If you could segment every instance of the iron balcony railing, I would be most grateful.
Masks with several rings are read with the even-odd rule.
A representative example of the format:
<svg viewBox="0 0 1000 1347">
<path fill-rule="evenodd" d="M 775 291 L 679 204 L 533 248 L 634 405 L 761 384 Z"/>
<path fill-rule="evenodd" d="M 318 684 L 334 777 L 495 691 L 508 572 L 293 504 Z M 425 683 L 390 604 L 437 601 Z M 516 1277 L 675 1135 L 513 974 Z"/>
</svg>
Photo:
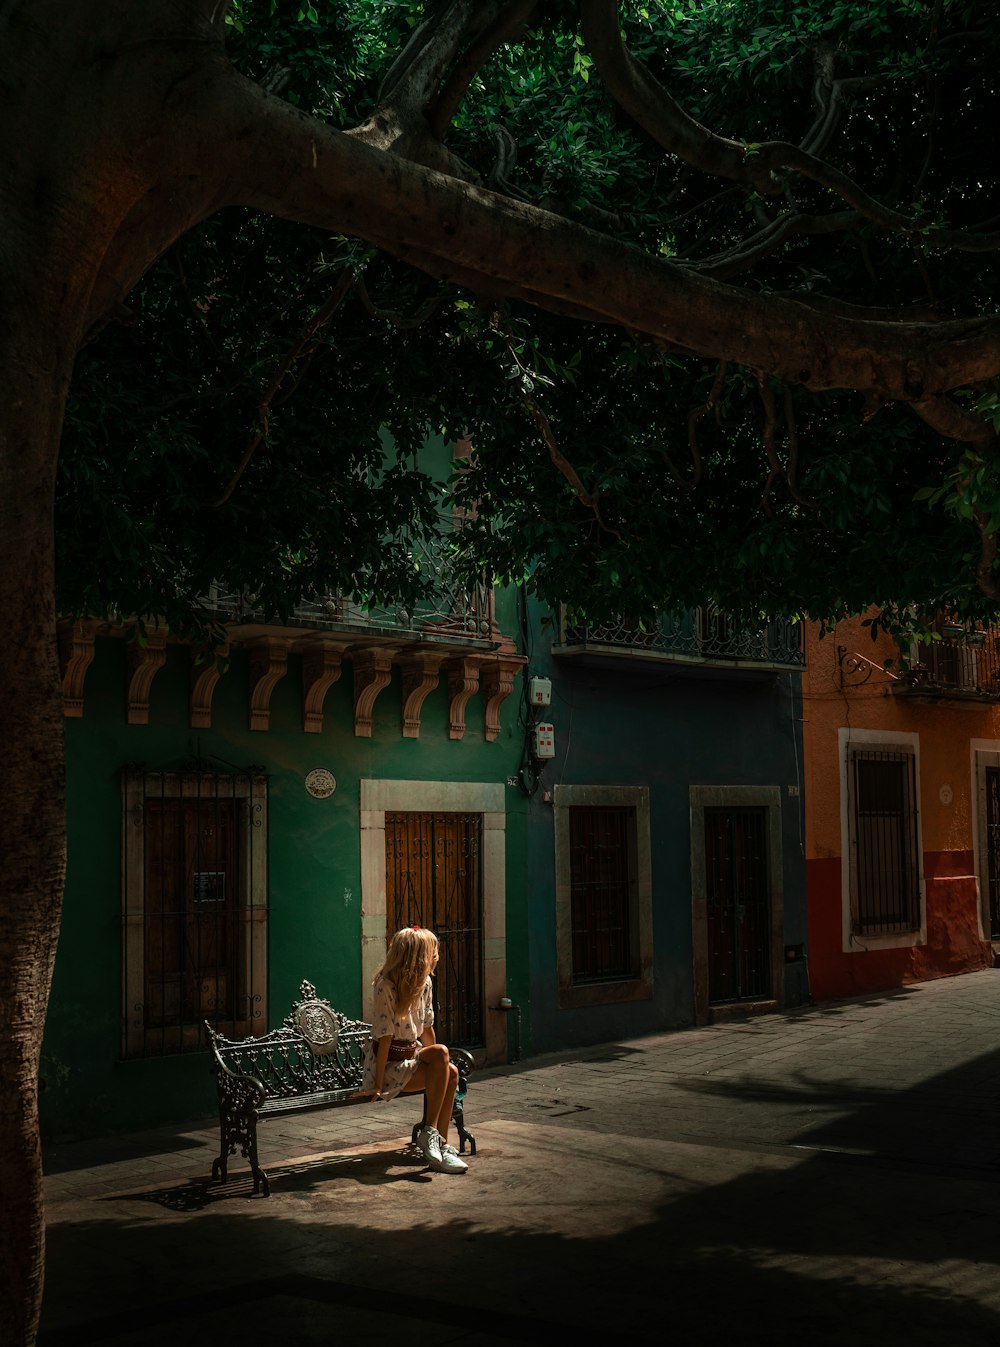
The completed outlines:
<svg viewBox="0 0 1000 1347">
<path fill-rule="evenodd" d="M 434 579 L 432 592 L 409 607 L 399 603 L 367 603 L 359 598 L 330 593 L 317 594 L 309 601 L 300 603 L 283 626 L 404 637 L 489 645 L 494 643 L 496 632 L 492 586 L 483 581 L 473 586 L 459 582 L 454 575 L 445 526 L 439 536 L 413 549 L 413 562 Z M 264 623 L 268 618 L 250 593 L 228 589 L 224 583 L 216 583 L 205 600 L 210 612 L 226 623 Z"/>
<path fill-rule="evenodd" d="M 758 627 L 743 625 L 711 605 L 705 605 L 676 614 L 661 614 L 648 623 L 624 616 L 603 626 L 569 622 L 564 609 L 561 615 L 559 640 L 552 649 L 559 654 L 598 653 L 657 658 L 661 660 L 727 667 L 800 668 L 805 662 L 801 639 L 801 624 L 788 620 L 777 621 Z"/>
<path fill-rule="evenodd" d="M 967 624 L 940 619 L 934 622 L 934 630 L 940 638 L 929 643 L 914 642 L 910 651 L 909 667 L 900 678 L 894 691 L 940 696 L 960 696 L 967 699 L 1000 700 L 1000 626 L 971 622 Z"/>
</svg>

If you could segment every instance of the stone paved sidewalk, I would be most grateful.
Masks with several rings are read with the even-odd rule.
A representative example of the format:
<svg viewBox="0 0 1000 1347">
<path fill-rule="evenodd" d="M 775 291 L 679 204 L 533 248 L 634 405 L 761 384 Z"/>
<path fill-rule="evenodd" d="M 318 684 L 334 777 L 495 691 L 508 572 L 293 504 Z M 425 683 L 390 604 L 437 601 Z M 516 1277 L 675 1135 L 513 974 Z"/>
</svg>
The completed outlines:
<svg viewBox="0 0 1000 1347">
<path fill-rule="evenodd" d="M 286 1339 L 296 1344 L 397 1342 L 495 1347 L 518 1343 L 624 1343 L 650 1336 L 687 1347 L 871 1343 L 1000 1345 L 1000 972 L 992 970 L 867 998 L 560 1054 L 473 1076 L 466 1112 L 480 1149 L 465 1176 L 432 1175 L 406 1141 L 416 1105 L 411 1100 L 271 1121 L 260 1126 L 261 1156 L 273 1182 L 270 1199 L 255 1198 L 243 1168 L 226 1187 L 206 1183 L 217 1137 L 211 1124 L 57 1148 L 48 1155 L 49 1265 L 42 1347 L 89 1343 L 126 1347 Z"/>
</svg>

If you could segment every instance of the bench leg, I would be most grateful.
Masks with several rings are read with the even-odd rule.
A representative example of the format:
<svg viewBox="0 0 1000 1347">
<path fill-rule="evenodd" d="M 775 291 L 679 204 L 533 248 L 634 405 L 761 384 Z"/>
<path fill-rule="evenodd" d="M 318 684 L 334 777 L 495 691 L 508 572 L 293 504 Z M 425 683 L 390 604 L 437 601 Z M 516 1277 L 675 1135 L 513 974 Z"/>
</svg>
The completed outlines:
<svg viewBox="0 0 1000 1347">
<path fill-rule="evenodd" d="M 471 1155 L 476 1156 L 476 1142 L 474 1136 L 465 1128 L 464 1117 L 464 1102 L 462 1096 L 456 1096 L 455 1104 L 453 1110 L 453 1119 L 459 1138 L 459 1152 L 464 1153 L 466 1142 L 468 1141 Z"/>
<path fill-rule="evenodd" d="M 222 1183 L 228 1182 L 228 1158 L 238 1151 L 249 1161 L 254 1180 L 254 1192 L 258 1194 L 263 1189 L 263 1196 L 269 1196 L 270 1192 L 268 1177 L 259 1165 L 257 1149 L 257 1113 L 254 1107 L 232 1107 L 220 1107 L 220 1154 L 212 1163 L 212 1182 L 220 1178 Z"/>
<path fill-rule="evenodd" d="M 246 1153 L 250 1163 L 254 1179 L 254 1194 L 258 1193 L 262 1187 L 264 1197 L 268 1197 L 270 1193 L 269 1179 L 264 1170 L 259 1166 L 257 1150 L 256 1119 L 255 1115 L 250 1126 Z"/>
</svg>

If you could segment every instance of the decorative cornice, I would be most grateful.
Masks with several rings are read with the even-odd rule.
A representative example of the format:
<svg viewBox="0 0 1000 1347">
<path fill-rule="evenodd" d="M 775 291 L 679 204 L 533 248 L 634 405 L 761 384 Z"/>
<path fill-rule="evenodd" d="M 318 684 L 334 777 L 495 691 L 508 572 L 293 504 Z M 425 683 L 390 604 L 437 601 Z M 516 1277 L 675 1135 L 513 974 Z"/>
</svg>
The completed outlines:
<svg viewBox="0 0 1000 1347">
<path fill-rule="evenodd" d="M 303 709 L 303 730 L 312 733 L 321 733 L 323 726 L 323 708 L 326 694 L 331 686 L 339 680 L 342 670 L 343 643 L 318 641 L 303 652 L 302 675 L 304 700 Z"/>
<path fill-rule="evenodd" d="M 397 652 L 395 647 L 380 647 L 356 649 L 350 652 L 354 670 L 354 728 L 356 737 L 372 737 L 372 717 L 375 700 L 391 679 L 393 659 Z"/>
<path fill-rule="evenodd" d="M 412 655 L 406 655 L 397 660 L 402 672 L 403 724 L 402 731 L 403 737 L 419 738 L 422 706 L 428 695 L 438 687 L 441 666 L 446 655 L 436 652 L 419 652 Z"/>
<path fill-rule="evenodd" d="M 166 659 L 166 645 L 167 633 L 165 628 L 147 629 L 141 645 L 135 638 L 129 641 L 126 648 L 127 652 L 128 685 L 127 692 L 127 721 L 131 724 L 148 724 L 151 686 L 156 673 L 163 667 Z"/>
<path fill-rule="evenodd" d="M 230 644 L 227 639 L 217 646 L 193 650 L 190 674 L 190 727 L 197 729 L 211 729 L 212 703 L 215 689 L 222 672 L 221 663 L 229 654 Z"/>
<path fill-rule="evenodd" d="M 512 656 L 483 662 L 481 669 L 481 680 L 485 700 L 484 713 L 484 730 L 486 742 L 493 742 L 498 738 L 500 730 L 500 706 L 513 690 L 514 681 L 526 661 L 524 656 Z"/>
<path fill-rule="evenodd" d="M 479 688 L 479 660 L 475 657 L 465 656 L 446 662 L 449 705 L 449 739 L 460 740 L 465 736 L 465 713 L 468 700 Z"/>
<path fill-rule="evenodd" d="M 286 673 L 290 643 L 288 639 L 265 638 L 248 643 L 250 663 L 250 730 L 255 731 L 265 731 L 269 729 L 270 701 L 274 688 Z"/>
<path fill-rule="evenodd" d="M 80 718 L 83 714 L 83 694 L 85 677 L 95 655 L 95 637 L 101 624 L 92 620 L 81 620 L 60 627 L 58 639 L 62 682 L 63 708 L 65 717 Z"/>
</svg>

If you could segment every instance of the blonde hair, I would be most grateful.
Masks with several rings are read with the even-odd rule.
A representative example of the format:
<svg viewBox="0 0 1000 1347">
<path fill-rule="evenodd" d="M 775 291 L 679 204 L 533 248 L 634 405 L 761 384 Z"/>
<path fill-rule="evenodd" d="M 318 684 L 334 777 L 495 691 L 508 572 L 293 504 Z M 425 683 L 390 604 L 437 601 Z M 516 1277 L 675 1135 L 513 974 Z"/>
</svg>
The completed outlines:
<svg viewBox="0 0 1000 1347">
<path fill-rule="evenodd" d="M 395 1011 L 402 1017 L 415 1005 L 429 976 L 437 965 L 439 954 L 437 937 L 431 930 L 417 926 L 410 926 L 397 931 L 390 941 L 384 962 L 375 974 L 373 981 L 383 978 L 392 984 L 395 994 Z"/>
</svg>

